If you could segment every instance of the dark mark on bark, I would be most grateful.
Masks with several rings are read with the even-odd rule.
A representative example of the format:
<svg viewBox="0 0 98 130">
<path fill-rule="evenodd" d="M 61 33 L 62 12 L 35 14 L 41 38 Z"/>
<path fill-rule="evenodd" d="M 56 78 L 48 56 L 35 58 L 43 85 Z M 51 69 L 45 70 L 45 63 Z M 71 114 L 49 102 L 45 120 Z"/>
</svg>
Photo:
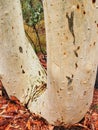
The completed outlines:
<svg viewBox="0 0 98 130">
<path fill-rule="evenodd" d="M 86 13 L 84 9 L 83 13 L 85 16 Z"/>
<path fill-rule="evenodd" d="M 41 76 L 41 72 L 39 71 L 38 70 L 39 76 Z"/>
<path fill-rule="evenodd" d="M 73 73 L 72 75 L 72 79 L 74 77 Z"/>
<path fill-rule="evenodd" d="M 25 72 L 22 68 L 22 72 L 24 75 Z"/>
<path fill-rule="evenodd" d="M 77 7 L 78 10 L 80 8 L 78 4 Z"/>
<path fill-rule="evenodd" d="M 21 69 L 23 67 L 21 64 Z"/>
<path fill-rule="evenodd" d="M 75 44 L 75 40 L 74 27 L 73 29 L 74 25 L 74 12 L 71 12 L 70 18 L 67 12 L 66 15 L 67 20 L 68 18 L 68 23 L 69 29 L 74 39 L 73 42 L 73 44 Z"/>
<path fill-rule="evenodd" d="M 20 45 L 19 48 L 20 53 L 23 53 L 23 49 Z"/>
<path fill-rule="evenodd" d="M 75 68 L 77 69 L 78 68 L 78 64 L 76 62 L 75 64 Z"/>
<path fill-rule="evenodd" d="M 85 96 L 87 93 L 85 90 L 83 95 Z"/>
<path fill-rule="evenodd" d="M 13 25 L 12 27 L 12 31 L 14 29 Z"/>
<path fill-rule="evenodd" d="M 77 49 L 78 51 L 80 48 L 80 46 L 78 46 Z"/>
<path fill-rule="evenodd" d="M 80 46 L 78 46 L 74 51 L 75 56 L 78 57 L 78 52 L 76 51 L 80 50 Z"/>
<path fill-rule="evenodd" d="M 92 3 L 95 3 L 96 1 L 97 0 L 92 0 Z"/>
<path fill-rule="evenodd" d="M 78 56 L 77 50 L 74 50 L 74 53 L 77 58 Z"/>
<path fill-rule="evenodd" d="M 72 83 L 73 79 L 73 74 L 72 77 L 66 76 L 66 77 L 68 81 L 68 85 L 70 85 Z"/>
<path fill-rule="evenodd" d="M 59 93 L 59 91 L 56 92 Z"/>
<path fill-rule="evenodd" d="M 96 43 L 96 42 L 94 42 L 93 44 L 95 47 Z"/>
</svg>

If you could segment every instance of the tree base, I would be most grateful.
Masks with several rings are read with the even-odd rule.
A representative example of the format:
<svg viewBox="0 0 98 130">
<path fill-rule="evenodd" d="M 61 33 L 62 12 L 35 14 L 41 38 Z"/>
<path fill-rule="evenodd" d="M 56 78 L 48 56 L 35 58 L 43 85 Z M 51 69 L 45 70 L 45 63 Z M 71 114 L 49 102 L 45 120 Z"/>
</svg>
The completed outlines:
<svg viewBox="0 0 98 130">
<path fill-rule="evenodd" d="M 16 129 L 27 130 L 60 130 L 91 130 L 98 129 L 98 100 L 95 99 L 98 94 L 98 90 L 95 90 L 94 98 L 93 103 L 91 106 L 91 108 L 87 113 L 84 118 L 81 122 L 76 124 L 63 126 L 53 126 L 48 123 L 44 118 L 40 116 L 35 114 L 36 113 L 32 113 L 24 106 L 20 102 L 15 96 L 9 96 L 6 91 L 2 84 L 1 80 L 0 82 L 0 130 L 12 130 Z"/>
</svg>

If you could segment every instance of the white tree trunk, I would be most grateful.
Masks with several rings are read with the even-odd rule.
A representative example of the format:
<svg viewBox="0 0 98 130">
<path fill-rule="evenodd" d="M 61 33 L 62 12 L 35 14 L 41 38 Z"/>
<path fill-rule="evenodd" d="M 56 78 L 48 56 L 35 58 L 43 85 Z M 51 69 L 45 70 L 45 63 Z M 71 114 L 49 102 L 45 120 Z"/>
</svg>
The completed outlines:
<svg viewBox="0 0 98 130">
<path fill-rule="evenodd" d="M 26 103 L 35 99 L 39 96 L 41 92 L 43 92 L 46 88 L 46 75 L 44 70 L 41 66 L 37 57 L 31 46 L 25 36 L 23 24 L 22 14 L 21 10 L 20 1 L 18 0 L 0 0 L 0 78 L 6 88 L 9 95 L 14 95 L 18 97 L 22 102 Z M 35 94 L 36 92 L 36 96 Z"/>
<path fill-rule="evenodd" d="M 95 78 L 98 60 L 97 56 L 98 54 L 98 11 L 96 11 L 96 9 L 95 2 L 91 0 L 44 0 L 44 7 L 45 19 L 46 31 L 47 49 L 48 57 L 47 70 L 48 76 L 47 80 L 48 82 L 48 86 L 46 92 L 41 95 L 36 101 L 35 100 L 31 106 L 31 107 L 35 112 L 40 113 L 51 123 L 54 124 L 60 124 L 75 123 L 81 120 L 88 109 L 89 108 L 92 101 Z"/>
</svg>

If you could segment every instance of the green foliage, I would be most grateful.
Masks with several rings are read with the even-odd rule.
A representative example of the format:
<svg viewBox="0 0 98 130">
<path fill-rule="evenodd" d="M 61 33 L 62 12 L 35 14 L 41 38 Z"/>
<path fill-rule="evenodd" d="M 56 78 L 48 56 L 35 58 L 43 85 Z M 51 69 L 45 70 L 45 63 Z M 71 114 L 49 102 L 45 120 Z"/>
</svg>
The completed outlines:
<svg viewBox="0 0 98 130">
<path fill-rule="evenodd" d="M 34 0 L 21 0 L 22 7 L 23 17 L 23 18 L 27 25 L 28 24 L 30 26 L 35 26 L 43 17 L 43 10 L 42 3 L 39 1 L 35 2 L 37 3 L 35 4 Z"/>
<path fill-rule="evenodd" d="M 44 26 L 44 24 L 41 25 L 42 21 L 44 21 L 44 17 L 43 10 L 42 1 L 40 0 L 19 0 L 21 1 L 22 9 L 23 17 L 25 25 L 27 25 L 30 29 L 31 27 L 33 31 L 32 30 L 32 34 L 26 28 L 26 26 L 25 26 L 25 30 L 27 37 L 28 37 L 31 44 L 34 48 L 36 53 L 40 52 L 45 53 L 46 48 L 45 43 L 46 43 L 45 38 L 45 32 L 43 32 L 44 28 L 43 30 Z M 43 33 L 43 36 L 42 34 Z"/>
</svg>

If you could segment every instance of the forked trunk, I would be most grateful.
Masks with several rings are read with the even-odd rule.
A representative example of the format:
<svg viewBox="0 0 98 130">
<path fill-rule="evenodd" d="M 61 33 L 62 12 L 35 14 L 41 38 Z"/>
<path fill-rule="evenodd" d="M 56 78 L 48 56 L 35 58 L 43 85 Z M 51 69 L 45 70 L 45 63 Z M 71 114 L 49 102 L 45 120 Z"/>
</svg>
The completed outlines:
<svg viewBox="0 0 98 130">
<path fill-rule="evenodd" d="M 46 29 L 47 51 L 48 60 L 47 67 L 47 71 L 48 75 L 47 79 L 48 85 L 46 92 L 39 97 L 31 106 L 31 107 L 35 112 L 39 113 L 51 123 L 56 125 L 60 124 L 75 123 L 81 120 L 88 109 L 89 108 L 92 101 L 93 96 L 93 92 L 94 86 L 98 60 L 97 56 L 98 50 L 98 15 L 96 9 L 95 2 L 97 1 L 91 0 L 44 0 L 43 3 L 44 3 L 45 23 Z"/>
</svg>

